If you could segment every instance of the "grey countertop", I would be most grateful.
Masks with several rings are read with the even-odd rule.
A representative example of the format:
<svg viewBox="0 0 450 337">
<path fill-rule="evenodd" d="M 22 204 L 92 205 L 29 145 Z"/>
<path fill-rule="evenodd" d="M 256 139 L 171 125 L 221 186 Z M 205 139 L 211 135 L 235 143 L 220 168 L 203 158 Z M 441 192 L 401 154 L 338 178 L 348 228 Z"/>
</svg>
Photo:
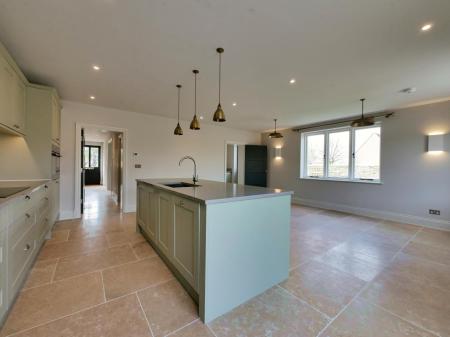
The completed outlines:
<svg viewBox="0 0 450 337">
<path fill-rule="evenodd" d="M 261 198 L 274 197 L 284 195 L 292 195 L 294 192 L 279 189 L 275 189 L 252 186 L 234 184 L 230 183 L 206 180 L 200 180 L 197 184 L 200 186 L 192 187 L 187 187 L 173 188 L 163 185 L 169 183 L 182 182 L 193 183 L 189 178 L 182 179 L 180 178 L 175 178 L 171 179 L 167 178 L 161 178 L 159 179 L 137 179 L 137 182 L 141 182 L 166 191 L 206 204 L 232 202 L 241 200 L 245 200 Z"/>
<path fill-rule="evenodd" d="M 9 180 L 1 181 L 0 179 L 0 188 L 15 187 L 26 187 L 28 188 L 24 190 L 14 194 L 6 198 L 0 198 L 0 208 L 5 205 L 10 201 L 20 196 L 23 196 L 32 191 L 38 187 L 50 181 L 49 179 L 44 179 L 42 180 Z"/>
</svg>

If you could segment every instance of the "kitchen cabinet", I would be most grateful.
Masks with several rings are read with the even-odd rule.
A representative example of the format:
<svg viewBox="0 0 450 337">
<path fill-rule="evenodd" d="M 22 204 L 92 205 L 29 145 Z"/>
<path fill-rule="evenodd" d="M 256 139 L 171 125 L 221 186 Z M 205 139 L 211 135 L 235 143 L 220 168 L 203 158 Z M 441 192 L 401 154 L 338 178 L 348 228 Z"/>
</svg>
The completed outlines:
<svg viewBox="0 0 450 337">
<path fill-rule="evenodd" d="M 200 225 L 199 212 L 199 204 L 188 199 L 177 197 L 173 197 L 173 243 L 172 262 L 190 285 L 196 290 L 198 290 L 197 278 L 199 258 L 199 229 Z"/>
<path fill-rule="evenodd" d="M 26 96 L 26 85 L 22 78 L 0 53 L 0 125 L 4 131 L 25 135 L 26 129 L 26 117 L 25 119 L 26 112 L 25 108 Z"/>
<path fill-rule="evenodd" d="M 59 145 L 60 143 L 60 105 L 58 100 L 54 95 L 51 99 L 51 114 L 52 120 L 51 118 L 52 132 L 52 142 L 53 142 Z"/>
<path fill-rule="evenodd" d="M 0 205 L 0 218 L 1 222 L 0 229 L 0 323 L 19 292 L 38 253 L 41 246 L 50 232 L 52 226 L 56 220 L 57 216 L 59 193 L 59 187 L 56 181 L 47 181 L 37 185 L 21 193 Z"/>
<path fill-rule="evenodd" d="M 152 243 L 166 258 L 183 277 L 188 284 L 196 291 L 198 290 L 199 250 L 200 214 L 200 205 L 193 201 L 185 198 L 177 197 L 169 193 L 162 192 L 148 186 L 142 184 L 138 184 L 137 195 L 138 199 L 137 220 L 138 225 Z"/>
<path fill-rule="evenodd" d="M 154 179 L 137 179 L 138 188 L 153 189 L 158 196 L 159 203 L 156 208 L 158 229 L 158 240 L 156 244 L 150 238 L 150 243 L 192 298 L 198 303 L 200 319 L 206 324 L 287 279 L 289 274 L 290 213 L 292 192 L 274 189 L 204 180 L 200 180 L 196 186 L 186 186 L 186 179 Z M 151 209 L 148 194 L 144 194 L 146 199 L 137 201 L 142 214 Z M 144 235 L 149 238 L 146 224 L 138 224 Z"/>
<path fill-rule="evenodd" d="M 173 203 L 172 196 L 167 193 L 160 192 L 158 195 L 158 207 L 157 240 L 157 244 L 159 249 L 170 259 L 172 258 L 172 253 L 173 241 L 172 237 L 173 233 Z"/>
</svg>

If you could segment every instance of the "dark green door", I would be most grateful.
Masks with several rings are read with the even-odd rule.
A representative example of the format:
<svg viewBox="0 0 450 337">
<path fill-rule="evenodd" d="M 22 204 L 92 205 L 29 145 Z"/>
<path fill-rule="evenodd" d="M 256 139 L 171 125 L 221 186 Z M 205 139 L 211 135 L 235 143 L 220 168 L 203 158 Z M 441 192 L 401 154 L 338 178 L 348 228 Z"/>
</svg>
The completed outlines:
<svg viewBox="0 0 450 337">
<path fill-rule="evenodd" d="M 245 185 L 251 185 L 256 186 L 267 187 L 267 147 L 264 145 L 245 145 Z"/>
</svg>

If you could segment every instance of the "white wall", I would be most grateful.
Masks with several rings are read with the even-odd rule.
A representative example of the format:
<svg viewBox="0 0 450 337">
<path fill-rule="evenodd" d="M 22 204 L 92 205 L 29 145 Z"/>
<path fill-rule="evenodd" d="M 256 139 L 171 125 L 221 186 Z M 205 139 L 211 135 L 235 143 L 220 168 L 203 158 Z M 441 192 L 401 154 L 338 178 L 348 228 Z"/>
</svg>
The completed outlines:
<svg viewBox="0 0 450 337">
<path fill-rule="evenodd" d="M 273 159 L 272 149 L 269 149 L 269 186 L 294 190 L 296 200 L 301 203 L 395 220 L 446 228 L 450 229 L 450 154 L 447 146 L 447 151 L 436 156 L 426 152 L 426 135 L 435 132 L 450 133 L 450 101 L 446 102 L 399 110 L 389 119 L 383 119 L 382 136 L 381 172 L 383 184 L 379 185 L 358 183 L 304 180 L 299 178 L 300 138 L 299 134 L 290 130 L 283 130 L 284 139 L 278 140 L 268 140 L 267 134 L 262 134 L 262 141 L 273 147 L 282 144 L 282 160 Z M 440 209 L 441 216 L 428 215 L 428 209 Z"/>
<path fill-rule="evenodd" d="M 125 149 L 127 161 L 127 185 L 124 211 L 135 211 L 136 178 L 175 177 L 192 177 L 193 169 L 192 164 L 186 161 L 179 168 L 178 161 L 183 155 L 191 155 L 197 160 L 199 178 L 223 181 L 225 162 L 225 142 L 230 140 L 251 144 L 260 144 L 260 133 L 231 129 L 222 124 L 217 126 L 203 124 L 202 129 L 196 132 L 189 129 L 189 122 L 182 120 L 183 136 L 173 136 L 173 130 L 177 122 L 172 119 L 72 102 L 63 101 L 61 128 L 61 151 L 62 155 L 61 168 L 61 214 L 65 219 L 73 216 L 74 205 L 75 129 L 76 123 L 99 125 L 108 130 L 108 126 L 127 129 L 127 144 Z M 135 162 L 143 165 L 141 169 L 134 169 Z M 132 156 L 134 152 L 138 153 L 137 157 Z"/>
</svg>

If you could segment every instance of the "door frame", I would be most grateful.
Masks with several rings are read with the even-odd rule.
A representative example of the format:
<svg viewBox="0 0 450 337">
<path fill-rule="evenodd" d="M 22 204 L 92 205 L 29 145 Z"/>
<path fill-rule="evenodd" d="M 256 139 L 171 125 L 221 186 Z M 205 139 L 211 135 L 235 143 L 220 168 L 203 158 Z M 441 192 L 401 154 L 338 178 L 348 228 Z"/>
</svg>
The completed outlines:
<svg viewBox="0 0 450 337">
<path fill-rule="evenodd" d="M 127 189 L 127 166 L 128 130 L 124 128 L 120 128 L 106 125 L 79 123 L 77 122 L 75 127 L 76 131 L 75 140 L 75 171 L 74 206 L 74 218 L 80 218 L 81 216 L 80 198 L 81 188 L 81 129 L 90 128 L 104 129 L 105 130 L 115 132 L 121 132 L 123 136 L 122 146 L 123 144 L 122 169 L 122 185 L 120 209 L 125 212 L 128 210 L 125 207 L 127 199 L 126 193 Z"/>
<path fill-rule="evenodd" d="M 225 140 L 224 145 L 224 160 L 223 167 L 224 165 L 223 181 L 226 182 L 227 166 L 227 145 L 233 145 L 235 144 L 239 146 L 240 145 L 250 145 L 246 142 L 238 141 L 231 141 Z"/>
</svg>

